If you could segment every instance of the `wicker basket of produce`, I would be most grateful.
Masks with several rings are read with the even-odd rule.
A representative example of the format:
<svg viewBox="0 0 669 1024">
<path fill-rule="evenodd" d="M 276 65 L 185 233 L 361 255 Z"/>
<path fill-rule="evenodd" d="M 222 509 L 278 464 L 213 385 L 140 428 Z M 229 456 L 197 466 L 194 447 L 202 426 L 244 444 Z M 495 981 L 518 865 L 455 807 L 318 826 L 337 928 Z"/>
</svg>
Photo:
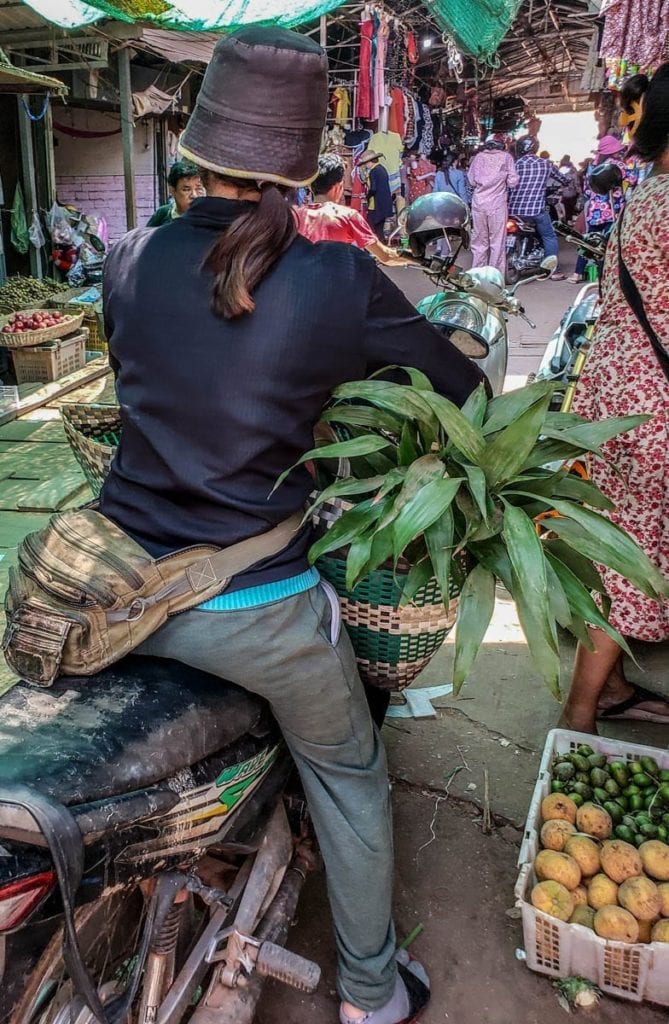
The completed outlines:
<svg viewBox="0 0 669 1024">
<path fill-rule="evenodd" d="M 20 348 L 30 346 L 37 346 L 60 338 L 73 333 L 81 327 L 83 320 L 83 313 L 68 315 L 58 310 L 35 309 L 22 311 L 0 319 L 0 344 L 8 348 Z"/>
<path fill-rule="evenodd" d="M 121 427 L 119 406 L 107 405 L 64 404 L 61 408 L 62 418 L 66 435 L 75 456 L 94 494 L 98 495 L 108 473 L 119 442 Z"/>
<path fill-rule="evenodd" d="M 4 315 L 21 310 L 40 307 L 48 305 L 54 297 L 66 290 L 65 286 L 48 278 L 40 279 L 18 275 L 8 278 L 0 288 L 0 315 Z"/>
</svg>

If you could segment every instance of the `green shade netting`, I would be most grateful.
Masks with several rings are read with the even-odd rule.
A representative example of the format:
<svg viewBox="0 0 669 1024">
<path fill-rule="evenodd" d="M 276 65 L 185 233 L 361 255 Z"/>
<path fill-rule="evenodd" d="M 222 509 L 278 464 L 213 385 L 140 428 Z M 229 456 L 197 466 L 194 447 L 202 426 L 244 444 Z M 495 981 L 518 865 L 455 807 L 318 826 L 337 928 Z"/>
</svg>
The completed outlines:
<svg viewBox="0 0 669 1024">
<path fill-rule="evenodd" d="M 147 21 L 164 28 L 191 31 L 230 30 L 253 23 L 273 24 L 290 27 L 311 21 L 341 6 L 342 0 L 291 0 L 287 9 L 285 0 L 93 0 L 89 4 L 79 0 L 29 0 L 28 5 L 47 20 L 64 28 L 77 28 L 107 17 L 126 22 Z M 490 60 L 515 18 L 522 0 L 424 0 L 427 10 L 432 13 L 441 27 L 451 35 L 461 50 L 482 60 Z"/>
<path fill-rule="evenodd" d="M 74 28 L 89 24 L 105 17 L 127 22 L 147 21 L 166 29 L 201 31 L 232 30 L 251 23 L 270 24 L 291 27 L 313 20 L 341 5 L 342 0 L 291 0 L 287 8 L 285 0 L 95 0 L 91 3 L 85 3 L 80 0 L 29 0 L 29 6 L 47 20 L 64 28 Z"/>
<path fill-rule="evenodd" d="M 424 0 L 426 7 L 434 16 L 441 27 L 453 37 L 458 47 L 466 53 L 482 60 L 490 60 L 515 19 L 523 0 Z"/>
</svg>

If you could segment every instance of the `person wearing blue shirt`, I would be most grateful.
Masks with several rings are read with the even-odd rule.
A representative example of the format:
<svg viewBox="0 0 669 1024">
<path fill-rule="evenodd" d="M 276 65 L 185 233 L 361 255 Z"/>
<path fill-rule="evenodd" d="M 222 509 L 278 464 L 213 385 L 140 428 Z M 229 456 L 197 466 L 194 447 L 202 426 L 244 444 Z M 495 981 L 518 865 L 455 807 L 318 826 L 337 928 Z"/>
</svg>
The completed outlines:
<svg viewBox="0 0 669 1024">
<path fill-rule="evenodd" d="M 433 192 L 449 192 L 456 195 L 469 205 L 470 199 L 467 187 L 467 178 L 465 172 L 459 167 L 461 158 L 459 154 L 450 154 L 443 162 L 436 174 L 433 188 Z"/>
</svg>

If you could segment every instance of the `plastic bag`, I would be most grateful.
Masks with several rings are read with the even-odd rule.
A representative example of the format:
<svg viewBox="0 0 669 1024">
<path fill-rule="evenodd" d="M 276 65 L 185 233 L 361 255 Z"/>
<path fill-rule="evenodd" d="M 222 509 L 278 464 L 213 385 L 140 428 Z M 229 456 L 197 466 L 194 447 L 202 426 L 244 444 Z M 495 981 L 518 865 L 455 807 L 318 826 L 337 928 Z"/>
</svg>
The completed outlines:
<svg viewBox="0 0 669 1024">
<path fill-rule="evenodd" d="M 45 238 L 37 211 L 34 211 L 29 231 L 29 236 L 31 244 L 37 249 L 41 249 L 45 244 Z"/>
<path fill-rule="evenodd" d="M 29 235 L 22 190 L 20 185 L 17 183 L 11 213 L 11 243 L 15 250 L 21 254 L 27 253 L 29 246 Z"/>
<path fill-rule="evenodd" d="M 64 245 L 72 242 L 74 233 L 69 217 L 69 211 L 63 207 L 54 202 L 47 217 L 47 227 L 53 243 L 60 245 Z"/>
<path fill-rule="evenodd" d="M 80 287 L 86 283 L 86 274 L 84 266 L 80 260 L 78 260 L 67 274 L 67 278 L 68 284 L 72 287 Z"/>
</svg>

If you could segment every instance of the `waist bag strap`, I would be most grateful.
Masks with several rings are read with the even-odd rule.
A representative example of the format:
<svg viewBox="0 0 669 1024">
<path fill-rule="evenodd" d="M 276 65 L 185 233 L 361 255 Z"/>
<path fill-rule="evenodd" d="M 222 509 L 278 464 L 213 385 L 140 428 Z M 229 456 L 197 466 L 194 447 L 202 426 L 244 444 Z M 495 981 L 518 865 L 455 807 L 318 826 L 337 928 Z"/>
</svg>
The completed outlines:
<svg viewBox="0 0 669 1024">
<path fill-rule="evenodd" d="M 295 536 L 302 524 L 303 512 L 298 511 L 270 531 L 243 541 L 196 561 L 186 568 L 183 574 L 149 597 L 134 601 L 130 607 L 115 609 L 107 613 L 107 622 L 112 623 L 138 618 L 144 609 L 162 601 L 205 590 L 218 582 L 223 591 L 232 577 L 283 551 Z"/>
<path fill-rule="evenodd" d="M 0 805 L 11 805 L 27 812 L 36 823 L 49 848 L 60 889 L 63 904 L 64 924 L 63 960 L 75 988 L 100 1023 L 107 1024 L 107 1019 L 95 985 L 81 955 L 74 920 L 74 899 L 82 878 L 84 861 L 84 847 L 81 832 L 74 817 L 67 808 L 28 786 L 17 784 L 3 784 L 0 799 Z"/>
<path fill-rule="evenodd" d="M 652 346 L 659 363 L 668 381 L 669 381 L 669 355 L 658 337 L 647 316 L 640 293 L 623 259 L 621 238 L 622 233 L 624 210 L 620 217 L 618 225 L 618 263 L 620 284 L 626 300 L 633 311 L 646 334 Z"/>
</svg>

